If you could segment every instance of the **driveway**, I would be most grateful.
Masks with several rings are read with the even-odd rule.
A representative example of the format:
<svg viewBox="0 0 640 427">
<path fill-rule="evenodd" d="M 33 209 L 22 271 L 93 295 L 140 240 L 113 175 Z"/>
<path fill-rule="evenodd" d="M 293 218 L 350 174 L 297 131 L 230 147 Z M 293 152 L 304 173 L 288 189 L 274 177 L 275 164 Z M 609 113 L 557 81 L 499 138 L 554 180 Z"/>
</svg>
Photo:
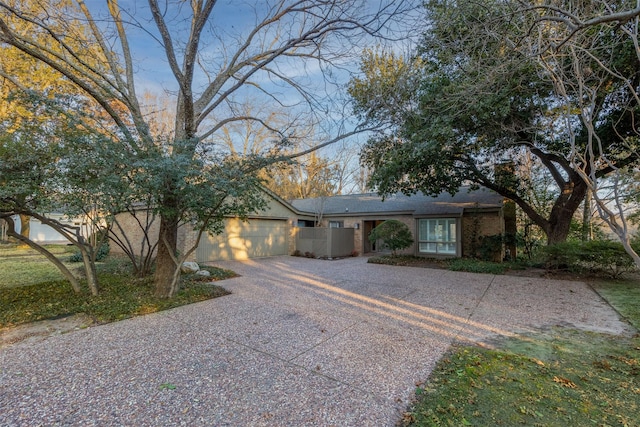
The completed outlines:
<svg viewBox="0 0 640 427">
<path fill-rule="evenodd" d="M 243 275 L 221 283 L 232 295 L 155 314 L 55 336 L 40 342 L 21 342 L 0 350 L 0 426 L 62 425 L 103 426 L 394 426 L 409 402 L 417 382 L 425 380 L 439 358 L 453 342 L 471 343 L 554 325 L 567 325 L 614 333 L 628 332 L 626 324 L 584 283 L 367 264 L 365 257 L 328 261 L 281 257 L 219 264 Z"/>
</svg>

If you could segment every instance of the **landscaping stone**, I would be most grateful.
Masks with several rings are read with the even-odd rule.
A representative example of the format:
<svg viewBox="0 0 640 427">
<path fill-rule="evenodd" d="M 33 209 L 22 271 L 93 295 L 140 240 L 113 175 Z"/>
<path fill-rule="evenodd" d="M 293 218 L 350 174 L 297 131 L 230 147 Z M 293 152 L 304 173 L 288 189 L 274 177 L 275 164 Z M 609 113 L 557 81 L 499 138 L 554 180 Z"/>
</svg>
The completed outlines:
<svg viewBox="0 0 640 427">
<path fill-rule="evenodd" d="M 198 272 L 200 269 L 198 263 L 194 262 L 183 262 L 182 266 L 181 267 L 181 272 L 187 274 L 187 273 L 191 273 Z"/>
</svg>

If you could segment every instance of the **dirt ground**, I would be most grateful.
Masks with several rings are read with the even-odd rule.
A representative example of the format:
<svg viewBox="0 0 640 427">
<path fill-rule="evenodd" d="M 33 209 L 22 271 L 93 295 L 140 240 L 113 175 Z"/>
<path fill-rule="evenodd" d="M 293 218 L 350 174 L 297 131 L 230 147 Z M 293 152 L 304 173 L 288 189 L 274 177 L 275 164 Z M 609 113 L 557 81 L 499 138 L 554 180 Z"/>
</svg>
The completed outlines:
<svg viewBox="0 0 640 427">
<path fill-rule="evenodd" d="M 70 316 L 28 323 L 10 327 L 0 328 L 0 349 L 9 346 L 18 342 L 27 340 L 34 342 L 41 341 L 52 335 L 61 334 L 89 327 L 95 324 L 93 319 L 83 314 L 78 314 Z"/>
</svg>

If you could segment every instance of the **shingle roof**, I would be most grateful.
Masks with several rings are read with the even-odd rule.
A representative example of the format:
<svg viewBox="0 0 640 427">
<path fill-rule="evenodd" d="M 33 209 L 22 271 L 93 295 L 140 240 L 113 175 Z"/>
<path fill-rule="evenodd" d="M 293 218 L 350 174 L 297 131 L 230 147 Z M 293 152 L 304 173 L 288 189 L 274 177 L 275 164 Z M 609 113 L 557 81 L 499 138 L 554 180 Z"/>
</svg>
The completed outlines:
<svg viewBox="0 0 640 427">
<path fill-rule="evenodd" d="M 339 215 L 396 213 L 411 214 L 416 216 L 429 215 L 461 214 L 464 209 L 475 208 L 498 208 L 502 206 L 503 197 L 491 190 L 482 187 L 470 192 L 468 187 L 462 187 L 458 193 L 452 196 L 448 193 L 442 193 L 437 196 L 429 196 L 419 193 L 409 196 L 404 195 L 400 193 L 389 196 L 383 201 L 381 196 L 375 193 L 344 195 L 321 198 L 299 199 L 290 202 L 299 211 L 311 213 L 322 211 L 323 215 Z"/>
</svg>

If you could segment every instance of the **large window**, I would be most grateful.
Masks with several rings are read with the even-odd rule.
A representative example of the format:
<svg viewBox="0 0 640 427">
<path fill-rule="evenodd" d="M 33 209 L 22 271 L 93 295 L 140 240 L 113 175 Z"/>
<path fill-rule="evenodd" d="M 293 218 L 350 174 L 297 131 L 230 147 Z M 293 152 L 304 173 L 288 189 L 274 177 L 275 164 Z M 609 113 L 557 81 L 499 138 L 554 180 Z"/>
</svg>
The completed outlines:
<svg viewBox="0 0 640 427">
<path fill-rule="evenodd" d="M 456 225 L 456 219 L 419 219 L 419 252 L 426 254 L 433 254 L 456 255 L 457 238 Z"/>
</svg>

